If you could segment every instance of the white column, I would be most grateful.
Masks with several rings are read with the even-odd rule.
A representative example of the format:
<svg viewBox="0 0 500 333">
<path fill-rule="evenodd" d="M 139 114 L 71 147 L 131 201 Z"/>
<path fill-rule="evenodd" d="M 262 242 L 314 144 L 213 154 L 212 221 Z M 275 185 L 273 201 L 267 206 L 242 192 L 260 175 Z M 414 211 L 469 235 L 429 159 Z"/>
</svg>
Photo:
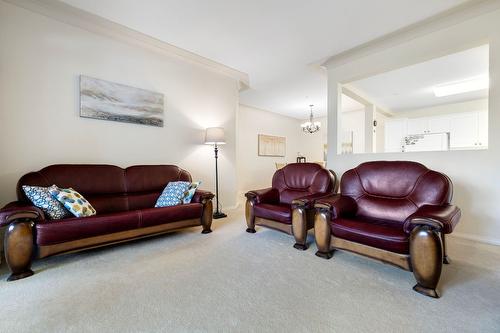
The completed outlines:
<svg viewBox="0 0 500 333">
<path fill-rule="evenodd" d="M 375 128 L 373 125 L 375 118 L 376 107 L 373 104 L 365 105 L 365 153 L 371 153 L 375 152 L 376 142 L 375 132 Z"/>
</svg>

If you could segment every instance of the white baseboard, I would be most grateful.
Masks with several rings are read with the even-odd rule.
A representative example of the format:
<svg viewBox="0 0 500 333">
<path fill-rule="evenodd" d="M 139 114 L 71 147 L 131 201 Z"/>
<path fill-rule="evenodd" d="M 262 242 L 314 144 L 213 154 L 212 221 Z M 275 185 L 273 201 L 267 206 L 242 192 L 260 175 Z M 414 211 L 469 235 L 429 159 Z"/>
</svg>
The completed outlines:
<svg viewBox="0 0 500 333">
<path fill-rule="evenodd" d="M 449 235 L 452 237 L 459 238 L 473 241 L 492 245 L 500 246 L 500 239 L 498 239 L 487 237 L 472 235 L 462 233 L 458 232 L 455 232 Z"/>
</svg>

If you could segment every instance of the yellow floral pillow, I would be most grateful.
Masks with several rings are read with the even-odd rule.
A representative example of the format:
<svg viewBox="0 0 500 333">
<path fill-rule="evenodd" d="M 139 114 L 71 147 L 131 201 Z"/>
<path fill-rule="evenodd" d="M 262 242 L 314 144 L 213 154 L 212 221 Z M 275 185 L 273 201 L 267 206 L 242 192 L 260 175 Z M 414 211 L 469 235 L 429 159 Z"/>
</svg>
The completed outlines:
<svg viewBox="0 0 500 333">
<path fill-rule="evenodd" d="M 67 209 L 74 215 L 77 217 L 84 217 L 96 215 L 96 211 L 88 201 L 80 194 L 72 188 L 65 189 L 59 188 L 55 185 L 49 187 L 49 193 L 62 204 Z"/>
</svg>

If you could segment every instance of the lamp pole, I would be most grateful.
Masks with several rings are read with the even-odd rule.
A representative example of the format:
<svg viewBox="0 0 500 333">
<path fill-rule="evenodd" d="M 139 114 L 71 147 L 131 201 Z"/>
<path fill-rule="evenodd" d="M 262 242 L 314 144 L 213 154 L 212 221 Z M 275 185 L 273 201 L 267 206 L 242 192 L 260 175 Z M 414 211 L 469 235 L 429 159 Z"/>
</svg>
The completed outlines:
<svg viewBox="0 0 500 333">
<path fill-rule="evenodd" d="M 223 218 L 227 216 L 227 215 L 219 210 L 219 196 L 218 177 L 218 148 L 217 143 L 214 144 L 215 162 L 216 184 L 216 210 L 213 214 L 213 218 L 216 219 Z"/>
<path fill-rule="evenodd" d="M 206 129 L 205 136 L 205 144 L 209 144 L 214 146 L 215 164 L 215 171 L 216 175 L 215 179 L 216 185 L 216 210 L 213 214 L 213 218 L 217 219 L 226 217 L 227 215 L 223 213 L 220 209 L 219 196 L 218 173 L 218 146 L 226 143 L 224 135 L 224 128 L 220 127 L 211 127 Z"/>
</svg>

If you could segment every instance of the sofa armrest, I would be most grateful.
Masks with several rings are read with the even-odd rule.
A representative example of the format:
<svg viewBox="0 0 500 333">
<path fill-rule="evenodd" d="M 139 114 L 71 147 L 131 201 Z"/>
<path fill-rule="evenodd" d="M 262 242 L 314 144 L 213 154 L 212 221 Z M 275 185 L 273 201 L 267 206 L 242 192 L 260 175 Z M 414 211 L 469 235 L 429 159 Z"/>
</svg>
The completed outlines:
<svg viewBox="0 0 500 333">
<path fill-rule="evenodd" d="M 246 198 L 251 201 L 254 201 L 254 203 L 264 203 L 275 204 L 279 203 L 279 192 L 277 189 L 273 188 L 265 188 L 267 189 L 254 190 L 250 191 L 245 194 Z"/>
<path fill-rule="evenodd" d="M 334 195 L 331 195 L 327 197 L 317 200 L 314 206 L 316 209 L 321 210 L 321 209 L 330 211 L 331 217 L 333 219 L 343 216 L 352 216 L 356 214 L 357 208 L 357 204 L 355 200 L 350 197 L 338 194 Z"/>
<path fill-rule="evenodd" d="M 413 229 L 415 227 L 419 225 L 427 225 L 439 231 L 447 234 L 451 233 L 458 223 L 461 216 L 461 210 L 457 207 L 453 205 L 445 205 L 441 206 L 437 205 L 424 205 L 406 219 L 404 225 L 405 232 L 409 234 Z"/>
<path fill-rule="evenodd" d="M 316 193 L 308 195 L 298 198 L 294 199 L 292 202 L 292 207 L 302 207 L 306 209 L 309 209 L 314 208 L 314 204 L 319 200 L 325 198 L 326 198 L 332 195 L 332 193 Z"/>
<path fill-rule="evenodd" d="M 208 191 L 200 190 L 196 190 L 191 202 L 196 203 L 203 203 L 214 198 L 214 194 L 212 192 Z"/>
<path fill-rule="evenodd" d="M 13 220 L 26 218 L 39 221 L 45 219 L 44 215 L 42 210 L 34 206 L 25 203 L 19 202 L 11 202 L 4 207 L 0 211 L 0 226 L 5 226 L 12 222 Z"/>
</svg>

